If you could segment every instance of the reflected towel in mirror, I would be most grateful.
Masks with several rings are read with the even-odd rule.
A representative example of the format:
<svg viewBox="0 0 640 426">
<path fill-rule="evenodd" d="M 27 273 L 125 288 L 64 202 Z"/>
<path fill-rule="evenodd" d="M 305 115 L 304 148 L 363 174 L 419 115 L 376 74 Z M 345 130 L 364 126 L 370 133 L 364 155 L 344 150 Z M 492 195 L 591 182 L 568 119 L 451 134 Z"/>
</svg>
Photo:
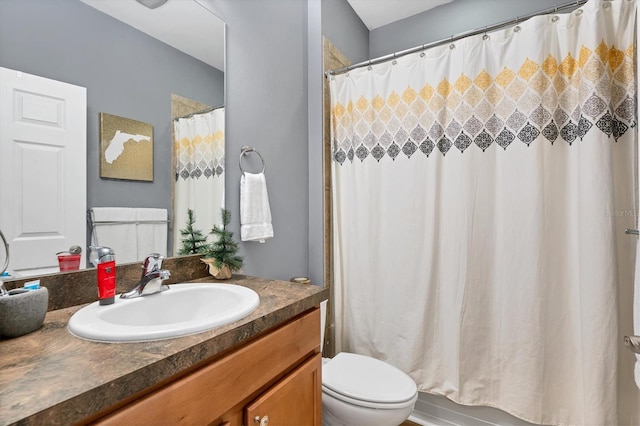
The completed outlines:
<svg viewBox="0 0 640 426">
<path fill-rule="evenodd" d="M 137 260 L 137 246 L 135 240 L 131 237 L 136 234 L 136 214 L 135 209 L 131 208 L 108 207 L 92 208 L 93 228 L 91 238 L 91 244 L 95 246 L 103 246 L 110 247 L 115 252 L 117 262 L 132 262 Z"/>
<path fill-rule="evenodd" d="M 92 226 L 91 245 L 110 247 L 115 253 L 117 263 L 133 262 L 143 260 L 145 256 L 151 253 L 158 253 L 166 257 L 167 251 L 167 209 L 144 208 L 107 207 L 97 207 L 91 209 Z"/>
<path fill-rule="evenodd" d="M 136 212 L 137 226 L 136 230 L 137 242 L 137 260 L 143 260 L 149 253 L 158 253 L 163 256 L 167 256 L 167 210 L 156 208 L 135 208 Z"/>
</svg>

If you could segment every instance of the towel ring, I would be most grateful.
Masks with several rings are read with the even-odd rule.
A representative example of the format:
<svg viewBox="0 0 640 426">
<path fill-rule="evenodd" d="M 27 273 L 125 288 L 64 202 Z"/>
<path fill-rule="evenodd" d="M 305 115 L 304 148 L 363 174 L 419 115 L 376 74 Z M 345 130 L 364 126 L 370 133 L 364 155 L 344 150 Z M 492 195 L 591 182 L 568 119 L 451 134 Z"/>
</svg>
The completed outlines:
<svg viewBox="0 0 640 426">
<path fill-rule="evenodd" d="M 245 172 L 242 166 L 242 158 L 249 153 L 253 152 L 258 155 L 262 163 L 262 169 L 261 173 L 264 173 L 266 168 L 265 162 L 262 156 L 254 147 L 250 147 L 246 145 L 242 145 L 241 151 L 239 159 L 239 167 L 241 171 L 241 172 L 243 176 Z"/>
</svg>

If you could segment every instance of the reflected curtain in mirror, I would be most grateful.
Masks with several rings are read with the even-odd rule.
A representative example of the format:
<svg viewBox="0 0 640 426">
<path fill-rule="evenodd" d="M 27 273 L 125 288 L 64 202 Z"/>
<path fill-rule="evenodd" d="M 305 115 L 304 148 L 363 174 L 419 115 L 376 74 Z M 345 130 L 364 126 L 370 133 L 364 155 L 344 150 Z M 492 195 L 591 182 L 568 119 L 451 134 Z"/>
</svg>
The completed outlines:
<svg viewBox="0 0 640 426">
<path fill-rule="evenodd" d="M 175 188 L 175 206 L 180 206 L 175 208 L 174 235 L 174 255 L 179 250 L 181 239 L 180 230 L 185 228 L 188 220 L 188 209 L 194 210 L 196 222 L 194 226 L 205 234 L 209 233 L 215 224 L 220 224 L 220 208 L 224 206 L 224 147 L 225 137 L 224 124 L 225 110 L 223 106 L 210 111 L 176 119 L 174 123 L 176 161 Z"/>
</svg>

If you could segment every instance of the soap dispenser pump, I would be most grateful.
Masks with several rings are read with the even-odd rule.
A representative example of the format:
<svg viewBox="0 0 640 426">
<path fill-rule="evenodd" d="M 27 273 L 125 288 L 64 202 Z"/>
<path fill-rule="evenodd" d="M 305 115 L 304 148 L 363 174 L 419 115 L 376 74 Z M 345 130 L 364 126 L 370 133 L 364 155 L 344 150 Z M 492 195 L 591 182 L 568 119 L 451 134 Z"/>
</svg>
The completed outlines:
<svg viewBox="0 0 640 426">
<path fill-rule="evenodd" d="M 113 304 L 115 300 L 116 286 L 116 274 L 115 255 L 113 250 L 108 247 L 98 247 L 90 246 L 91 256 L 90 261 L 96 266 L 97 270 L 98 300 L 100 305 L 106 305 Z"/>
</svg>

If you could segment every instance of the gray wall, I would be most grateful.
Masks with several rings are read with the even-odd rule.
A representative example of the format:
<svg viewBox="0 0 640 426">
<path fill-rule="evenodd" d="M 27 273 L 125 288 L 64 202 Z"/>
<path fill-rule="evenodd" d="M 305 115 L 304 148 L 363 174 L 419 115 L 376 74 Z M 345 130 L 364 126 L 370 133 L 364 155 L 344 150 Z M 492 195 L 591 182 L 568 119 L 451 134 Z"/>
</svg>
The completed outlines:
<svg viewBox="0 0 640 426">
<path fill-rule="evenodd" d="M 328 39 L 345 55 L 350 59 L 352 63 L 357 63 L 369 59 L 369 30 L 360 19 L 346 0 L 321 0 L 322 26 L 322 34 Z"/>
<path fill-rule="evenodd" d="M 87 207 L 113 206 L 171 208 L 170 182 L 171 178 L 170 152 L 171 148 L 171 94 L 175 93 L 211 105 L 221 105 L 224 101 L 224 73 L 156 40 L 76 0 L 0 0 L 0 66 L 66 82 L 87 88 Z M 98 115 L 101 111 L 153 124 L 154 133 L 154 183 L 110 180 L 99 178 L 99 124 Z"/>
<path fill-rule="evenodd" d="M 443 39 L 459 33 L 477 29 L 517 17 L 549 8 L 559 4 L 569 3 L 565 0 L 455 0 L 454 2 L 443 5 L 428 11 L 370 31 L 369 50 L 370 58 L 374 58 L 425 44 L 429 42 Z"/>
<path fill-rule="evenodd" d="M 368 31 L 345 0 L 204 0 L 208 7 L 227 23 L 226 89 L 227 159 L 226 204 L 234 212 L 231 226 L 235 236 L 240 234 L 239 211 L 240 172 L 236 165 L 242 144 L 256 147 L 265 159 L 267 184 L 275 237 L 262 244 L 250 242 L 240 244 L 240 251 L 245 257 L 244 273 L 277 279 L 288 279 L 295 276 L 309 276 L 314 284 L 322 284 L 323 255 L 322 218 L 323 193 L 322 184 L 322 34 L 326 36 L 354 62 L 366 59 L 368 50 Z"/>
<path fill-rule="evenodd" d="M 239 170 L 235 165 L 242 145 L 255 146 L 265 158 L 267 183 L 275 236 L 264 244 L 241 242 L 241 252 L 245 257 L 244 273 L 279 279 L 288 279 L 294 276 L 309 276 L 314 284 L 322 284 L 323 223 L 322 212 L 323 199 L 322 182 L 322 33 L 354 61 L 366 60 L 368 49 L 368 31 L 345 0 L 206 0 L 207 6 L 227 22 L 227 97 L 226 102 L 227 148 L 226 205 L 233 211 L 232 230 L 239 236 Z"/>
<path fill-rule="evenodd" d="M 240 251 L 245 257 L 244 273 L 277 279 L 288 279 L 294 276 L 308 276 L 309 264 L 309 196 L 307 54 L 307 2 L 300 0 L 206 0 L 207 5 L 227 23 L 226 97 L 226 155 L 227 163 L 226 186 L 226 205 L 232 212 L 231 229 L 239 241 L 239 187 L 240 173 L 237 163 L 242 145 L 254 146 L 262 155 L 266 164 L 266 178 L 275 236 L 262 244 L 254 242 L 240 243 Z"/>
</svg>

